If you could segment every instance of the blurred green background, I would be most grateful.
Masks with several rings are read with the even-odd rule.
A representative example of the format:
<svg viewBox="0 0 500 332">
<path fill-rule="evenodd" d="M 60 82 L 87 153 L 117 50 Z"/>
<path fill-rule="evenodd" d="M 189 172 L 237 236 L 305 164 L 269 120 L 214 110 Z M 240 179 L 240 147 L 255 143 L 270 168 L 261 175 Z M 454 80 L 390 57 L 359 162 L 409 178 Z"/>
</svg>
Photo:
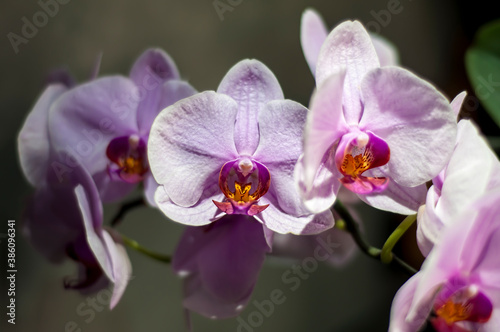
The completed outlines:
<svg viewBox="0 0 500 332">
<path fill-rule="evenodd" d="M 24 16 L 29 20 L 42 8 L 36 1 L 3 0 L 0 5 L 0 31 L 3 36 L 0 45 L 0 102 L 0 146 L 2 183 L 0 233 L 6 233 L 8 218 L 17 220 L 17 243 L 16 326 L 6 324 L 6 240 L 0 236 L 1 298 L 0 322 L 1 331 L 35 331 L 46 332 L 65 331 L 66 323 L 73 321 L 83 331 L 184 331 L 184 318 L 181 303 L 181 283 L 169 268 L 129 250 L 134 277 L 116 309 L 111 312 L 105 308 L 88 323 L 76 310 L 88 297 L 62 289 L 62 278 L 67 275 L 76 275 L 75 265 L 71 262 L 58 266 L 51 265 L 22 238 L 20 218 L 27 198 L 32 191 L 19 170 L 15 139 L 24 120 L 41 91 L 44 79 L 50 70 L 64 65 L 81 81 L 87 80 L 97 55 L 103 53 L 101 75 L 127 74 L 136 57 L 148 47 L 162 47 L 176 61 L 182 76 L 200 91 L 214 90 L 229 68 L 243 58 L 256 58 L 265 63 L 279 79 L 286 97 L 307 104 L 315 83 L 301 52 L 299 37 L 300 18 L 304 8 L 313 7 L 321 13 L 331 28 L 345 19 L 360 19 L 363 23 L 376 22 L 374 14 L 387 9 L 389 0 L 351 1 L 232 0 L 234 10 L 226 12 L 222 21 L 211 0 L 159 1 L 70 0 L 25 44 L 19 45 L 19 53 L 15 53 L 7 37 L 10 32 L 20 35 Z M 256 331 L 387 331 L 392 298 L 407 276 L 359 254 L 354 261 L 342 268 L 322 266 L 292 293 L 280 278 L 294 263 L 268 261 L 261 273 L 251 301 L 242 315 L 245 319 L 255 308 L 251 302 L 266 300 L 273 289 L 282 289 L 287 299 Z M 449 98 L 466 89 L 471 91 L 465 75 L 463 57 L 477 27 L 495 17 L 489 1 L 464 1 L 400 0 L 401 11 L 379 26 L 380 32 L 398 47 L 403 65 L 437 85 Z M 130 213 L 119 228 L 123 233 L 160 252 L 172 253 L 183 227 L 166 221 L 159 212 L 143 208 Z M 401 218 L 366 208 L 362 210 L 364 228 L 373 244 L 379 247 Z M 193 314 L 194 331 L 238 331 L 237 319 L 214 321 Z M 492 136 L 497 129 L 483 110 L 470 113 L 481 125 L 484 132 Z M 108 206 L 105 212 L 105 220 L 109 220 L 118 206 Z M 403 250 L 411 261 L 414 248 Z"/>
</svg>

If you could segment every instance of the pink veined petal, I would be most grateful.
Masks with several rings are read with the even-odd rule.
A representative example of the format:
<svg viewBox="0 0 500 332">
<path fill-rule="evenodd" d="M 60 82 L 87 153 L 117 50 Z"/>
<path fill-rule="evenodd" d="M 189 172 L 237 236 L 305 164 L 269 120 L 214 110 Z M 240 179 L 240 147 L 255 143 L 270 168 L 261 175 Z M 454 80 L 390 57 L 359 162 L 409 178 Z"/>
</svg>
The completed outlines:
<svg viewBox="0 0 500 332">
<path fill-rule="evenodd" d="M 39 98 L 23 124 L 17 140 L 21 169 L 31 185 L 36 186 L 40 184 L 44 179 L 48 168 L 50 167 L 49 162 L 50 146 L 48 128 L 48 121 L 49 109 L 56 99 L 68 89 L 65 86 L 58 84 L 48 86 Z"/>
<path fill-rule="evenodd" d="M 108 162 L 105 152 L 110 140 L 116 137 L 137 133 L 136 115 L 137 107 L 137 101 L 133 98 L 137 92 L 137 88 L 131 80 L 118 76 L 101 78 L 76 87 L 64 94 L 53 104 L 49 113 L 49 129 L 52 145 L 58 150 L 64 150 L 64 154 L 60 154 L 62 163 L 67 159 L 79 161 L 92 175 L 101 171 L 106 170 Z"/>
<path fill-rule="evenodd" d="M 270 190 L 275 193 L 280 208 L 286 212 L 295 216 L 300 216 L 309 213 L 302 204 L 299 194 L 295 187 L 293 178 L 295 165 L 302 152 L 302 135 L 307 113 L 307 109 L 298 103 L 288 100 L 273 101 L 266 104 L 259 114 L 260 142 L 253 158 L 266 166 L 271 174 L 271 183 Z"/>
<path fill-rule="evenodd" d="M 398 51 L 394 45 L 389 41 L 385 38 L 377 34 L 370 33 L 371 40 L 373 44 L 380 63 L 380 67 L 387 66 L 395 66 L 399 65 L 399 55 Z"/>
<path fill-rule="evenodd" d="M 187 98 L 163 110 L 154 121 L 148 141 L 148 154 L 150 169 L 157 182 L 164 186 L 169 198 L 177 205 L 187 207 L 196 204 L 202 195 L 204 188 L 218 182 L 217 174 L 224 163 L 234 159 L 238 156 L 234 142 L 233 130 L 238 110 L 236 102 L 228 96 L 212 92 L 203 92 Z"/>
<path fill-rule="evenodd" d="M 317 61 L 320 51 L 322 45 L 326 39 L 328 34 L 328 29 L 321 16 L 315 9 L 307 9 L 302 13 L 300 37 L 303 53 L 313 75 L 315 75 Z"/>
<path fill-rule="evenodd" d="M 264 107 L 267 102 L 274 100 L 282 100 L 284 96 L 278 81 L 274 75 L 264 64 L 257 60 L 251 60 L 247 59 L 239 62 L 230 69 L 219 85 L 217 92 L 228 95 L 236 101 L 238 105 L 238 112 L 234 129 L 234 138 L 237 151 L 241 155 L 252 155 L 256 149 L 259 143 L 259 128 L 258 115 L 260 110 Z"/>
<path fill-rule="evenodd" d="M 455 97 L 451 103 L 451 107 L 457 118 L 459 114 L 464 100 L 467 95 L 467 91 L 463 91 Z"/>
<path fill-rule="evenodd" d="M 410 316 L 409 314 L 410 310 L 415 300 L 414 296 L 422 277 L 422 273 L 420 272 L 411 278 L 400 288 L 396 294 L 391 307 L 391 311 L 389 332 L 411 332 L 418 331 L 425 325 L 431 311 L 434 299 L 434 291 L 432 290 L 427 293 L 424 299 Z"/>
<path fill-rule="evenodd" d="M 204 191 L 198 203 L 190 207 L 181 207 L 172 202 L 164 188 L 164 186 L 158 186 L 154 199 L 159 209 L 169 218 L 174 221 L 191 226 L 199 226 L 208 224 L 220 218 L 224 215 L 216 206 L 213 201 L 221 202 L 224 200 L 224 196 L 219 187 L 217 182 Z"/>
<path fill-rule="evenodd" d="M 370 71 L 365 77 L 361 85 L 361 89 L 364 102 L 364 111 L 359 126 L 362 131 L 370 130 L 388 143 L 391 151 L 391 156 L 388 166 L 388 176 L 402 186 L 414 187 L 432 179 L 442 170 L 452 153 L 456 134 L 456 119 L 446 98 L 431 85 L 408 71 L 397 67 L 385 67 Z"/>
<path fill-rule="evenodd" d="M 137 117 L 137 124 L 141 134 L 147 134 L 153 121 L 156 116 L 163 108 L 159 108 L 160 99 L 162 98 L 162 87 L 165 82 L 169 80 L 177 80 L 180 78 L 178 70 L 174 62 L 169 55 L 160 49 L 148 49 L 141 54 L 134 64 L 130 73 L 130 77 L 136 85 L 139 93 L 135 98 L 140 100 Z"/>
<path fill-rule="evenodd" d="M 308 190 L 304 178 L 305 175 L 303 161 L 303 156 L 300 157 L 295 167 L 294 176 L 295 184 L 303 202 L 307 209 L 312 213 L 319 213 L 329 209 L 334 203 L 341 186 L 341 182 L 339 180 L 342 176 L 335 166 L 333 159 L 333 156 L 329 162 L 330 154 L 325 154 L 315 177 L 312 187 Z M 327 163 L 334 164 L 327 167 Z"/>
<path fill-rule="evenodd" d="M 441 233 L 444 227 L 443 221 L 436 215 L 436 205 L 439 199 L 439 194 L 435 186 L 431 186 L 428 191 L 427 196 L 426 203 L 419 208 L 417 216 L 417 243 L 420 250 L 425 257 L 429 254 L 435 243 L 439 241 Z"/>
<path fill-rule="evenodd" d="M 348 130 L 344 118 L 342 110 L 342 100 L 345 72 L 342 68 L 338 73 L 332 75 L 321 85 L 313 96 L 311 102 L 310 111 L 307 118 L 307 122 L 304 135 L 304 154 L 303 161 L 304 181 L 307 191 L 310 191 L 321 164 L 332 145 L 337 142 L 344 133 Z"/>
<path fill-rule="evenodd" d="M 356 21 L 347 21 L 338 25 L 329 35 L 321 48 L 317 63 L 316 74 L 316 80 L 317 86 L 321 86 L 326 79 L 332 74 L 336 73 L 343 68 L 347 69 L 344 86 L 343 99 L 344 116 L 348 124 L 357 124 L 362 114 L 362 103 L 360 90 L 360 86 L 364 76 L 371 70 L 380 66 L 379 61 L 372 42 L 367 32 L 360 22 Z"/>
<path fill-rule="evenodd" d="M 358 194 L 359 198 L 368 204 L 376 208 L 387 211 L 405 215 L 415 214 L 420 206 L 425 202 L 427 190 L 426 185 L 424 184 L 414 187 L 405 187 L 390 179 L 386 189 L 379 193 L 373 193 L 364 195 Z M 389 177 L 386 165 L 366 172 L 367 175 L 377 177 Z"/>
<path fill-rule="evenodd" d="M 259 203 L 261 205 L 269 204 L 269 206 L 263 211 L 255 216 L 256 219 L 263 223 L 266 227 L 275 232 L 283 234 L 291 233 L 293 234 L 300 235 L 317 234 L 333 227 L 335 222 L 333 216 L 329 210 L 317 215 L 311 214 L 300 216 L 293 216 L 281 210 L 277 204 L 277 199 L 270 193 L 269 193 L 261 199 Z"/>
<path fill-rule="evenodd" d="M 254 286 L 266 255 L 270 250 L 264 235 L 263 226 L 252 218 L 240 215 L 223 217 L 214 224 L 202 227 L 190 227 L 184 233 L 174 255 L 173 264 L 174 270 L 181 275 L 187 275 L 188 286 L 183 304 L 189 309 L 208 317 L 224 318 L 238 315 L 242 308 L 246 303 Z"/>
</svg>

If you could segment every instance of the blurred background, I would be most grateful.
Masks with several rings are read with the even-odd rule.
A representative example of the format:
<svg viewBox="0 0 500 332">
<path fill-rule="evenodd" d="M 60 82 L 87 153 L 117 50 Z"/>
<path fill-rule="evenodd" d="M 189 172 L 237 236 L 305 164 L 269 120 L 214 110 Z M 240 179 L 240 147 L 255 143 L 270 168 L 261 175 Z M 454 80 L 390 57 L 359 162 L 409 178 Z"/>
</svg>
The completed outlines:
<svg viewBox="0 0 500 332">
<path fill-rule="evenodd" d="M 464 53 L 480 25 L 497 17 L 490 1 L 462 1 L 400 0 L 401 12 L 384 21 L 376 21 L 377 13 L 387 9 L 389 0 L 351 1 L 220 0 L 224 4 L 231 4 L 232 10 L 219 15 L 212 0 L 170 1 L 166 0 L 122 1 L 100 0 L 67 0 L 37 33 L 15 51 L 7 37 L 10 32 L 22 36 L 23 17 L 30 21 L 43 8 L 36 1 L 3 0 L 0 5 L 0 31 L 3 36 L 0 45 L 0 125 L 0 147 L 2 180 L 0 234 L 0 308 L 0 331 L 60 331 L 185 331 L 180 282 L 169 267 L 129 250 L 134 277 L 116 309 L 111 312 L 106 308 L 94 311 L 93 319 L 77 314 L 77 308 L 96 295 L 85 296 L 63 289 L 63 277 L 77 273 L 72 262 L 57 266 L 51 265 L 24 240 L 21 233 L 21 217 L 27 198 L 32 191 L 20 172 L 16 148 L 17 135 L 25 118 L 42 90 L 45 77 L 52 69 L 66 66 L 80 82 L 88 79 L 97 55 L 103 53 L 101 75 L 120 74 L 126 75 L 135 59 L 148 47 L 161 47 L 172 56 L 184 78 L 200 91 L 215 90 L 228 69 L 241 59 L 256 58 L 265 63 L 279 79 L 286 97 L 307 105 L 314 86 L 313 78 L 303 57 L 299 39 L 300 18 L 304 9 L 311 6 L 320 12 L 330 28 L 347 19 L 359 19 L 387 38 L 398 47 L 402 65 L 438 86 L 450 99 L 463 90 L 473 93 L 465 76 Z M 280 278 L 294 263 L 268 260 L 261 273 L 250 303 L 241 316 L 245 319 L 256 309 L 252 302 L 268 299 L 272 289 L 282 289 L 287 299 L 254 331 L 387 331 L 392 297 L 408 276 L 360 254 L 340 269 L 322 265 L 293 292 Z M 164 253 L 172 253 L 183 229 L 180 225 L 167 222 L 159 212 L 141 207 L 128 215 L 118 230 L 148 247 Z M 7 219 L 15 219 L 17 228 L 16 264 L 18 269 L 16 284 L 16 325 L 7 324 L 4 311 L 7 304 L 6 259 Z M 373 245 L 380 246 L 402 218 L 363 207 L 361 217 L 366 234 Z M 239 323 L 236 319 L 216 321 L 192 314 L 194 331 L 237 331 Z M 416 266 L 420 263 L 411 233 L 397 250 Z M 497 129 L 485 112 L 481 108 L 468 114 L 477 120 L 487 135 L 494 135 Z M 119 207 L 112 205 L 105 208 L 105 220 L 109 220 Z M 68 322 L 73 322 L 78 329 L 66 329 Z"/>
</svg>

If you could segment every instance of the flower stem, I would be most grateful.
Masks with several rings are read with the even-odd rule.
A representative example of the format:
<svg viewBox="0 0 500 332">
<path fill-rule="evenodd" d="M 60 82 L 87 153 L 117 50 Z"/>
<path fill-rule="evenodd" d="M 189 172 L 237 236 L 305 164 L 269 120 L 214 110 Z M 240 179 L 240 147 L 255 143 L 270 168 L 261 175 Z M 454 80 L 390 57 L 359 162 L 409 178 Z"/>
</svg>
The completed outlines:
<svg viewBox="0 0 500 332">
<path fill-rule="evenodd" d="M 119 224 L 127 213 L 136 208 L 141 206 L 145 206 L 145 202 L 143 198 L 141 196 L 141 198 L 133 200 L 123 204 L 120 208 L 116 215 L 112 218 L 111 222 L 111 226 L 114 227 Z"/>
<path fill-rule="evenodd" d="M 405 233 L 413 224 L 416 220 L 416 214 L 412 215 L 406 217 L 401 223 L 388 238 L 382 248 L 380 258 L 383 263 L 388 264 L 392 261 L 393 257 L 392 249 L 393 249 L 395 245 L 399 240 Z"/>
<path fill-rule="evenodd" d="M 371 246 L 362 235 L 358 225 L 354 220 L 348 211 L 341 202 L 337 198 L 334 208 L 333 212 L 339 216 L 342 220 L 345 226 L 345 230 L 350 233 L 356 243 L 363 253 L 372 258 L 381 261 L 381 254 L 382 250 L 378 248 Z M 410 275 L 415 275 L 418 271 L 411 266 L 407 263 L 395 255 L 396 254 L 391 253 L 392 259 L 388 264 L 394 265 L 401 269 Z"/>
<path fill-rule="evenodd" d="M 121 235 L 121 237 L 124 243 L 131 248 L 151 258 L 161 262 L 163 263 L 167 263 L 167 264 L 171 263 L 171 258 L 170 256 L 157 253 L 150 250 L 141 246 L 138 242 L 127 237 L 123 235 Z"/>
</svg>

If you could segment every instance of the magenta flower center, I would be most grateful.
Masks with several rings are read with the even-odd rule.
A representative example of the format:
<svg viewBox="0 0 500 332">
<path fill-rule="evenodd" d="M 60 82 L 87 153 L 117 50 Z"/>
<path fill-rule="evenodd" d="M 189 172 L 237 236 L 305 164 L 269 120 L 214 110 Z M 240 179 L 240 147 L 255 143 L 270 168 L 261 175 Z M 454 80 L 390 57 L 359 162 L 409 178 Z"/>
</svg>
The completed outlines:
<svg viewBox="0 0 500 332">
<path fill-rule="evenodd" d="M 227 214 L 246 214 L 252 216 L 266 209 L 269 205 L 257 205 L 258 200 L 267 193 L 270 185 L 270 174 L 267 168 L 263 165 L 255 161 L 248 157 L 243 157 L 226 163 L 222 167 L 219 176 L 219 186 L 222 192 L 226 196 L 226 201 L 222 202 L 213 201 L 216 206 Z"/>
<path fill-rule="evenodd" d="M 472 285 L 464 287 L 453 293 L 444 300 L 442 294 L 439 294 L 436 302 L 434 306 L 434 312 L 437 317 L 432 320 L 433 326 L 439 331 L 448 331 L 450 326 L 462 322 L 485 323 L 490 319 L 493 309 L 492 303 L 486 295 L 478 290 L 477 286 Z"/>
<path fill-rule="evenodd" d="M 108 145 L 106 153 L 108 158 L 111 162 L 108 168 L 111 177 L 116 178 L 116 177 L 128 183 L 136 183 L 142 181 L 145 173 L 149 170 L 146 153 L 146 144 L 143 139 L 136 135 L 131 135 L 114 138 Z"/>
<path fill-rule="evenodd" d="M 390 156 L 390 150 L 386 142 L 369 131 L 363 132 L 356 128 L 351 132 L 343 136 L 339 143 L 335 157 L 336 164 L 338 169 L 343 176 L 340 180 L 345 187 L 354 192 L 360 194 L 365 194 L 384 191 L 388 184 L 388 179 L 384 177 L 371 177 L 363 176 L 364 172 L 370 169 L 382 166 L 388 163 Z"/>
</svg>

